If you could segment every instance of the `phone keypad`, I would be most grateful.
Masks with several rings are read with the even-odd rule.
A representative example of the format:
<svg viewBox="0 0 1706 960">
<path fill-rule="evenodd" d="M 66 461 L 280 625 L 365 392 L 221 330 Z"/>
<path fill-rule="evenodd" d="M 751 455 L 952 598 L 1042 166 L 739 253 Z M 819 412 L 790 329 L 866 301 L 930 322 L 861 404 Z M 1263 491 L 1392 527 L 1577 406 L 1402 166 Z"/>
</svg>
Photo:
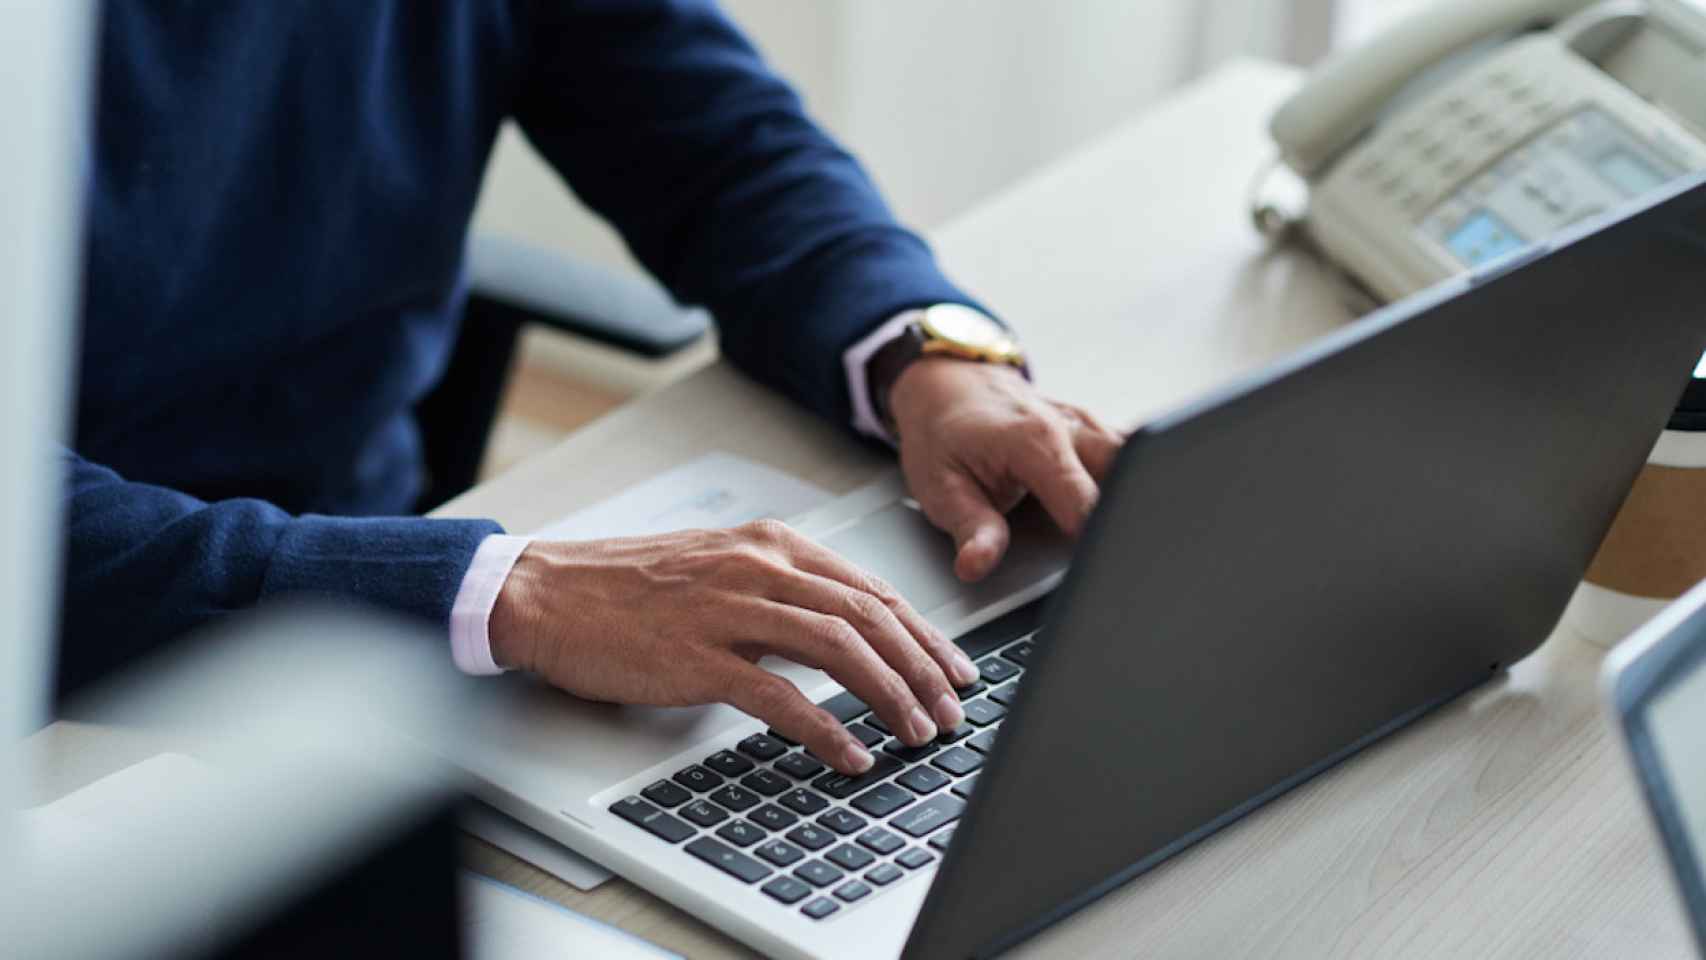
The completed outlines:
<svg viewBox="0 0 1706 960">
<path fill-rule="evenodd" d="M 1466 177 L 1491 166 L 1511 147 L 1536 135 L 1573 108 L 1587 94 L 1588 82 L 1559 66 L 1573 62 L 1559 56 L 1552 39 L 1544 36 L 1514 43 L 1432 99 L 1407 110 L 1402 120 L 1377 131 L 1355 151 L 1349 163 L 1359 200 L 1395 209 L 1417 224 L 1428 211 L 1458 189 Z M 1582 71 L 1593 72 L 1584 62 Z"/>
</svg>

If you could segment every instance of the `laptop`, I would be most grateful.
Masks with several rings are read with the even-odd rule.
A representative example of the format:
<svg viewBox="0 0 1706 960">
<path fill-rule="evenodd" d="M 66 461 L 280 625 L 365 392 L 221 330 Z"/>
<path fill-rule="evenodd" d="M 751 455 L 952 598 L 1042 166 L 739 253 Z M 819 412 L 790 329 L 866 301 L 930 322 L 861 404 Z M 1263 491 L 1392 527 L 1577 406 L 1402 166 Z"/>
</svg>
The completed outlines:
<svg viewBox="0 0 1706 960">
<path fill-rule="evenodd" d="M 1607 706 L 1624 739 L 1627 753 L 1675 879 L 1679 896 L 1699 953 L 1706 956 L 1706 583 L 1701 583 L 1611 652 L 1602 670 L 1602 685 Z"/>
<path fill-rule="evenodd" d="M 1143 427 L 1123 449 L 1081 542 L 1065 545 L 1032 519 L 998 582 L 967 590 L 951 579 L 947 546 L 892 483 L 857 492 L 799 520 L 799 527 L 885 578 L 977 660 L 983 679 L 961 693 L 969 723 L 926 748 L 905 749 L 861 703 L 818 673 L 779 667 L 881 757 L 871 774 L 845 778 L 757 722 L 726 708 L 651 709 L 585 704 L 520 675 L 478 685 L 476 717 L 451 750 L 491 804 L 769 955 L 808 958 L 987 956 L 997 954 L 1350 755 L 1502 672 L 1549 636 L 1706 347 L 1706 188 L 1700 179 L 1367 317 L 1269 369 Z"/>
</svg>

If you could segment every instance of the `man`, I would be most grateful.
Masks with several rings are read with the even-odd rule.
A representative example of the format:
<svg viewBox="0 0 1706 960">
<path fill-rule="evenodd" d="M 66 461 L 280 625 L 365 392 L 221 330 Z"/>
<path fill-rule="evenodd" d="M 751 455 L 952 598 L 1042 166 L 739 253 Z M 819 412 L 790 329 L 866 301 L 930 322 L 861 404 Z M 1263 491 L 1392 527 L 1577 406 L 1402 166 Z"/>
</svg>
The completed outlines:
<svg viewBox="0 0 1706 960">
<path fill-rule="evenodd" d="M 760 717 L 847 773 L 868 768 L 871 756 L 829 716 L 753 661 L 772 653 L 828 670 L 914 745 L 962 718 L 952 687 L 975 677 L 971 664 L 888 587 L 778 524 L 605 542 L 528 544 L 487 521 L 408 518 L 418 491 L 419 443 L 409 411 L 440 375 L 460 316 L 462 239 L 496 130 L 511 116 L 585 201 L 618 226 L 637 257 L 680 298 L 712 308 L 727 356 L 745 371 L 835 421 L 896 442 L 913 494 L 958 544 L 957 573 L 976 580 L 998 564 L 1009 537 L 1002 514 L 1030 492 L 1072 533 L 1090 510 L 1120 438 L 1081 412 L 1042 399 L 982 315 L 945 306 L 964 343 L 918 322 L 920 308 L 973 303 L 940 274 L 923 242 L 896 224 L 855 162 L 807 119 L 798 101 L 709 0 L 392 0 L 191 4 L 161 0 L 109 4 L 102 29 L 76 449 L 66 454 L 69 542 L 60 688 L 71 688 L 194 626 L 284 593 L 307 592 L 358 598 L 447 624 L 456 663 L 473 674 L 524 668 L 583 698 L 650 704 L 730 703 Z M 937 358 L 982 337 L 992 362 Z"/>
</svg>

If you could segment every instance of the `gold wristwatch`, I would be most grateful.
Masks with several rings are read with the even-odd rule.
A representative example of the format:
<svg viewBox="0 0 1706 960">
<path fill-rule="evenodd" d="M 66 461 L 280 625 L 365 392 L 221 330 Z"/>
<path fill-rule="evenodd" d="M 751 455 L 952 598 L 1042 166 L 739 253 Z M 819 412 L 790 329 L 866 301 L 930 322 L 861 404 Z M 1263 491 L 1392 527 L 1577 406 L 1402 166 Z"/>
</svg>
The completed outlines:
<svg viewBox="0 0 1706 960">
<path fill-rule="evenodd" d="M 880 421 L 892 431 L 894 424 L 887 403 L 889 391 L 904 369 L 916 360 L 926 357 L 946 357 L 968 361 L 1011 366 L 1029 378 L 1026 356 L 1011 331 L 983 312 L 961 304 L 943 303 L 918 311 L 916 319 L 901 334 L 878 350 L 867 363 L 867 377 L 873 406 Z"/>
</svg>

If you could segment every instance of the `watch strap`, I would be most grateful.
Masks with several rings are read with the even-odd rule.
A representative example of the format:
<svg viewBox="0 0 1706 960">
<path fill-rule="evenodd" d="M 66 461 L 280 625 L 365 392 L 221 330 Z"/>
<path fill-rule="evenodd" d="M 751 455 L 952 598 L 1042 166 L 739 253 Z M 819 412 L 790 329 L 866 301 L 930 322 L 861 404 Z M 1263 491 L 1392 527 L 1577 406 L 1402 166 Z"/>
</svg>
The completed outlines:
<svg viewBox="0 0 1706 960">
<path fill-rule="evenodd" d="M 895 422 L 888 404 L 889 392 L 902 373 L 910 364 L 923 356 L 926 337 L 919 325 L 914 322 L 908 324 L 900 333 L 878 349 L 867 363 L 867 380 L 872 408 L 878 421 L 891 435 L 895 434 Z"/>
</svg>

